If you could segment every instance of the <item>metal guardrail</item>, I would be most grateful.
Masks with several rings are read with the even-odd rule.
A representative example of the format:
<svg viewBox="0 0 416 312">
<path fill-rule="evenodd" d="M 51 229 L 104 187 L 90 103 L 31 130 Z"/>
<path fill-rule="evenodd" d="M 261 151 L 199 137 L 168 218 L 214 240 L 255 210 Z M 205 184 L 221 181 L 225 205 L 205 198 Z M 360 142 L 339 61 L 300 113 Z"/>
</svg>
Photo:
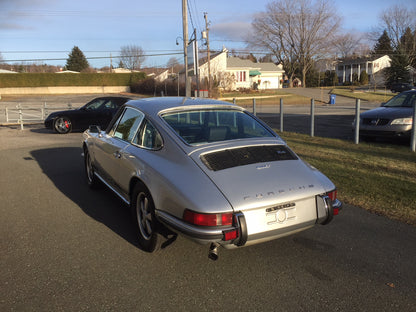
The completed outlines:
<svg viewBox="0 0 416 312">
<path fill-rule="evenodd" d="M 42 106 L 38 108 L 30 107 L 23 107 L 20 102 L 15 108 L 11 108 L 5 107 L 6 123 L 15 123 L 19 124 L 22 131 L 24 128 L 24 123 L 39 122 L 43 122 L 49 114 L 53 111 L 65 110 L 69 110 L 73 109 L 72 104 L 68 103 L 66 107 L 48 107 L 46 103 Z"/>
</svg>

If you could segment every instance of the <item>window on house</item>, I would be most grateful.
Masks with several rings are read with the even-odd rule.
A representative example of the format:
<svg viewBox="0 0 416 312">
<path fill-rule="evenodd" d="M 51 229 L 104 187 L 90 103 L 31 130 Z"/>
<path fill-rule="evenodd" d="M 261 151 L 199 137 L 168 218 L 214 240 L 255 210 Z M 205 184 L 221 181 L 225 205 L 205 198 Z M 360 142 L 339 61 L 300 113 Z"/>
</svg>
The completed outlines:
<svg viewBox="0 0 416 312">
<path fill-rule="evenodd" d="M 244 71 L 238 71 L 240 72 L 236 72 L 236 78 L 237 82 L 245 82 L 246 80 L 246 72 Z"/>
</svg>

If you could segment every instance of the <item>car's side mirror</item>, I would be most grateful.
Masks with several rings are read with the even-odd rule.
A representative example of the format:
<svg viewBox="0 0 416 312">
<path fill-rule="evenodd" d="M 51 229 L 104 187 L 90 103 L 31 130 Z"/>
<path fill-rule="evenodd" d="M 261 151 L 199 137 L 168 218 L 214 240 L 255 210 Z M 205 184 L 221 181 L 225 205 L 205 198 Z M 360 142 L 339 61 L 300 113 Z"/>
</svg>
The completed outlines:
<svg viewBox="0 0 416 312">
<path fill-rule="evenodd" d="M 100 126 L 96 125 L 90 125 L 89 128 L 89 132 L 92 133 L 100 133 L 101 131 L 101 130 Z"/>
</svg>

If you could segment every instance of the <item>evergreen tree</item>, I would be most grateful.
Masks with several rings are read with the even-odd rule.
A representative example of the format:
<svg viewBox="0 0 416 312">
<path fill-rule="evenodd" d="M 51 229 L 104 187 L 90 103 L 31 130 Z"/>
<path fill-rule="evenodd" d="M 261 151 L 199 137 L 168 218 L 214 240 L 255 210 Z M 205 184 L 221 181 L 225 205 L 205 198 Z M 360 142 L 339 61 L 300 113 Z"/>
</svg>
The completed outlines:
<svg viewBox="0 0 416 312">
<path fill-rule="evenodd" d="M 318 87 L 319 85 L 319 73 L 314 66 L 308 72 L 305 77 L 306 79 L 305 84 L 309 87 Z"/>
<path fill-rule="evenodd" d="M 360 78 L 359 81 L 361 85 L 367 85 L 369 81 L 369 78 L 367 73 L 364 69 L 360 74 Z"/>
<path fill-rule="evenodd" d="M 65 66 L 67 70 L 75 71 L 80 72 L 89 68 L 89 64 L 85 56 L 81 50 L 76 46 L 74 46 L 67 60 L 66 66 Z"/>
<path fill-rule="evenodd" d="M 391 40 L 388 35 L 386 30 L 385 29 L 383 33 L 380 37 L 376 43 L 373 49 L 373 53 L 371 54 L 378 56 L 389 55 L 389 56 L 393 54 L 393 49 L 391 44 Z"/>
<path fill-rule="evenodd" d="M 338 83 L 338 77 L 336 73 L 336 71 L 332 71 L 328 70 L 325 72 L 324 79 L 324 85 L 327 86 L 336 86 Z"/>
<path fill-rule="evenodd" d="M 395 82 L 408 82 L 412 79 L 409 70 L 409 58 L 407 54 L 403 52 L 400 48 L 398 51 L 391 56 L 391 63 L 390 67 L 384 69 L 385 76 L 386 80 L 386 84 L 389 85 Z"/>
</svg>

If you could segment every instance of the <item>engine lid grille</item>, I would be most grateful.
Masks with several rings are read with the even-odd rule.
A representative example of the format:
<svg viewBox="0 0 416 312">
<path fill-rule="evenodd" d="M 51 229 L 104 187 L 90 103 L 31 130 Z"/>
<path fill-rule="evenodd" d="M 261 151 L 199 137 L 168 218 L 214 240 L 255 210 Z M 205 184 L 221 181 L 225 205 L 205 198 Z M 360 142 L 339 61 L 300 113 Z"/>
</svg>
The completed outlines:
<svg viewBox="0 0 416 312">
<path fill-rule="evenodd" d="M 202 161 L 210 170 L 217 171 L 240 166 L 253 164 L 257 163 L 278 161 L 285 160 L 296 160 L 297 158 L 285 145 L 268 145 L 266 146 L 255 146 L 231 149 L 224 150 L 205 154 L 200 157 Z"/>
</svg>

